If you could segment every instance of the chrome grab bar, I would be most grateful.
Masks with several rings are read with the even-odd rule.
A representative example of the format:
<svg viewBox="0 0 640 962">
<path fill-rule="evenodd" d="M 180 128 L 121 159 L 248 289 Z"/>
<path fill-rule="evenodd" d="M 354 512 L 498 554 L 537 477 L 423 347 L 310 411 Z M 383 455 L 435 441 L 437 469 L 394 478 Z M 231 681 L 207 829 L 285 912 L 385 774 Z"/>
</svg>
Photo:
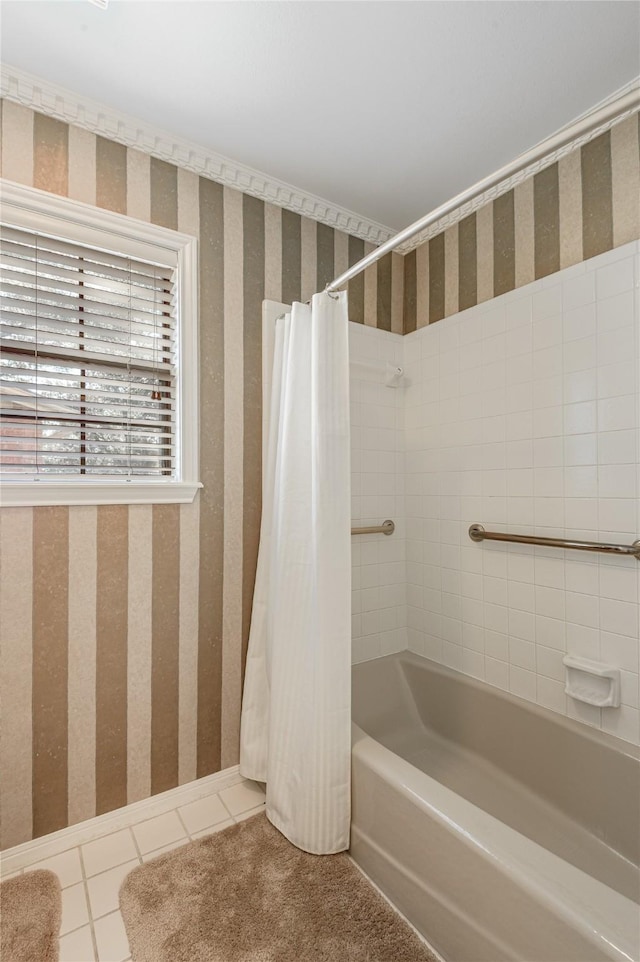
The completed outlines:
<svg viewBox="0 0 640 962">
<path fill-rule="evenodd" d="M 351 535 L 356 535 L 382 533 L 382 534 L 389 535 L 393 534 L 395 529 L 395 523 L 391 520 L 385 520 L 380 526 L 358 527 L 351 527 Z"/>
<path fill-rule="evenodd" d="M 475 542 L 481 542 L 487 540 L 537 545 L 595 552 L 601 552 L 624 556 L 632 556 L 640 561 L 640 540 L 636 540 L 632 545 L 627 545 L 543 537 L 528 535 L 519 535 L 486 531 L 481 524 L 472 524 L 468 530 L 469 537 Z"/>
</svg>

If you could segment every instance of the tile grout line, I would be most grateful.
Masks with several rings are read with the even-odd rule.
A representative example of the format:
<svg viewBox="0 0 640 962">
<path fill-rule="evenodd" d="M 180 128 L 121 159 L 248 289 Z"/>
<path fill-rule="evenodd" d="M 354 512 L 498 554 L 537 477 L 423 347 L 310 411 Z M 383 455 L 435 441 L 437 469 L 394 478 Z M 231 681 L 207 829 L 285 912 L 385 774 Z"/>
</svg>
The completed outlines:
<svg viewBox="0 0 640 962">
<path fill-rule="evenodd" d="M 77 846 L 78 854 L 80 862 L 85 892 L 85 896 L 89 920 L 90 932 L 93 946 L 94 958 L 98 962 L 99 958 L 97 944 L 97 940 L 94 927 L 94 923 L 88 887 L 88 882 L 82 849 L 82 846 Z"/>
<path fill-rule="evenodd" d="M 231 812 L 228 805 L 225 802 L 221 795 L 219 795 L 220 800 L 224 807 L 228 813 L 230 818 L 235 822 L 236 821 L 235 816 Z"/>
<path fill-rule="evenodd" d="M 178 808 L 174 809 L 174 810 L 177 817 L 184 830 L 189 841 L 193 841 L 192 837 L 182 817 Z"/>
<path fill-rule="evenodd" d="M 133 831 L 133 827 L 130 827 L 129 830 L 133 840 L 134 847 L 136 851 L 139 862 L 141 865 L 143 862 L 143 857 L 134 832 Z"/>
<path fill-rule="evenodd" d="M 97 938 L 95 934 L 94 922 L 111 914 L 116 913 L 108 912 L 94 920 L 93 912 L 89 898 L 88 901 L 89 911 L 92 933 L 94 940 L 94 949 L 97 962 L 99 962 L 99 954 L 97 944 Z M 136 854 L 138 865 L 142 864 L 142 859 L 135 835 L 131 826 L 126 829 L 131 836 Z M 131 860 L 127 859 L 125 861 L 113 866 L 105 871 L 111 871 Z M 118 898 L 118 905 L 115 911 L 121 917 L 124 926 L 124 921 L 121 915 Z M 97 873 L 90 878 L 96 878 L 103 873 Z M 87 897 L 88 895 L 88 879 L 87 881 Z M 101 836 L 104 838 L 109 836 Z"/>
</svg>

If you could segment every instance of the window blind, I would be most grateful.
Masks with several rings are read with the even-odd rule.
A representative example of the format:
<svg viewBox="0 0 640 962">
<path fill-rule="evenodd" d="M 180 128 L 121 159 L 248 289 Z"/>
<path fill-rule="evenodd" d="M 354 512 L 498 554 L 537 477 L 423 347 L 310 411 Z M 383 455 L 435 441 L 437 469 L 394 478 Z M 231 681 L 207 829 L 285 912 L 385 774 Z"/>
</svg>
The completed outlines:
<svg viewBox="0 0 640 962">
<path fill-rule="evenodd" d="M 5 478 L 31 476 L 163 478 L 176 476 L 177 325 L 176 312 L 176 269 L 123 256 L 20 229 L 0 227 L 0 298 L 1 314 L 0 355 L 0 468 Z"/>
</svg>

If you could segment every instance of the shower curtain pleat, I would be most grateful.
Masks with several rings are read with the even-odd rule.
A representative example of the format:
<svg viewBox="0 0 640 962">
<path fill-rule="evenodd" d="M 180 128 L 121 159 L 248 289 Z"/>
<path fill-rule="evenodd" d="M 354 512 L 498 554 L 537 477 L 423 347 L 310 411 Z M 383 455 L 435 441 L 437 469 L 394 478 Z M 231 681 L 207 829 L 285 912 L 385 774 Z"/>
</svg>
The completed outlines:
<svg viewBox="0 0 640 962">
<path fill-rule="evenodd" d="M 347 295 L 316 294 L 310 306 L 295 303 L 291 313 L 277 321 L 260 543 L 242 708 L 240 770 L 245 777 L 266 782 L 266 816 L 295 846 L 318 855 L 345 850 L 349 845 L 350 779 L 351 548 L 350 541 L 350 441 Z"/>
</svg>

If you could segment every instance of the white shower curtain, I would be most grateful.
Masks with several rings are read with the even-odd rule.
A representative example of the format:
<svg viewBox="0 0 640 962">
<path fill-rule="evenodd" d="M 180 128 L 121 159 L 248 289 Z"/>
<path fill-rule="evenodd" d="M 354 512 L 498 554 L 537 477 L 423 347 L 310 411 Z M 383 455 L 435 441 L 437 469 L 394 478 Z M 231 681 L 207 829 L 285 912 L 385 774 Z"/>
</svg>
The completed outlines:
<svg viewBox="0 0 640 962">
<path fill-rule="evenodd" d="M 350 723 L 351 605 L 349 377 L 347 294 L 315 294 L 311 306 L 295 303 L 290 313 L 277 321 L 265 471 L 262 523 L 242 708 L 240 770 L 245 777 L 266 782 L 266 816 L 294 845 L 313 854 L 329 854 L 348 848 L 350 815 Z"/>
</svg>

